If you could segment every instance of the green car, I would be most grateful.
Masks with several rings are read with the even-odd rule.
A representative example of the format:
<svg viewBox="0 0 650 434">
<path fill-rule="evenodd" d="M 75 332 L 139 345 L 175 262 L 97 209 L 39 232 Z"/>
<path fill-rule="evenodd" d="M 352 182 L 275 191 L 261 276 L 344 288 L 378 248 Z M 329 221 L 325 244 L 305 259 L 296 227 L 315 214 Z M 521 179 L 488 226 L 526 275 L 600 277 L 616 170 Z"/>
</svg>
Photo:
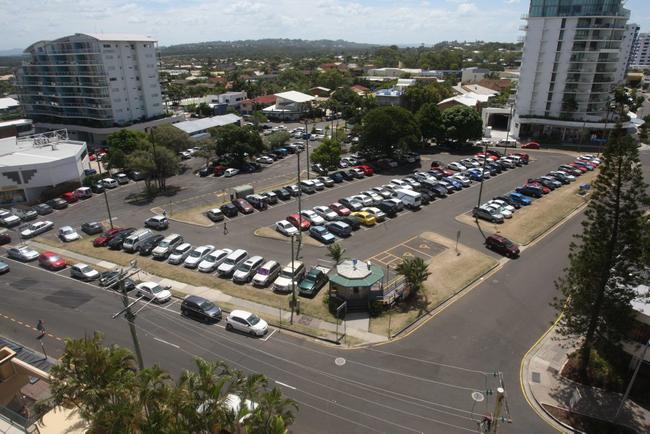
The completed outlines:
<svg viewBox="0 0 650 434">
<path fill-rule="evenodd" d="M 327 275 L 320 269 L 314 267 L 309 271 L 298 285 L 299 289 L 299 295 L 307 297 L 311 297 L 315 296 L 322 287 L 327 283 L 329 279 Z"/>
</svg>

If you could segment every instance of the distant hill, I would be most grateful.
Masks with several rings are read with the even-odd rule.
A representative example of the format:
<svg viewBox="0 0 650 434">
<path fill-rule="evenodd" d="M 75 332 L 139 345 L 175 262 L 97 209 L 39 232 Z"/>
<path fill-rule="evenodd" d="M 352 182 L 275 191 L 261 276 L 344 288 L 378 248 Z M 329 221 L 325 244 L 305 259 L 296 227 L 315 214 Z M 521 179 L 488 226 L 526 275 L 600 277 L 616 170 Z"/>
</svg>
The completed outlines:
<svg viewBox="0 0 650 434">
<path fill-rule="evenodd" d="M 15 48 L 13 49 L 8 49 L 0 50 L 0 57 L 6 57 L 21 56 L 23 52 L 23 49 Z"/>
<path fill-rule="evenodd" d="M 301 57 L 313 55 L 334 54 L 352 54 L 370 51 L 380 46 L 371 44 L 358 43 L 341 40 L 313 40 L 291 39 L 261 39 L 259 40 L 220 41 L 205 42 L 174 45 L 160 48 L 161 56 L 181 56 L 226 58 L 227 57 L 266 58 L 270 56 L 293 57 Z"/>
</svg>

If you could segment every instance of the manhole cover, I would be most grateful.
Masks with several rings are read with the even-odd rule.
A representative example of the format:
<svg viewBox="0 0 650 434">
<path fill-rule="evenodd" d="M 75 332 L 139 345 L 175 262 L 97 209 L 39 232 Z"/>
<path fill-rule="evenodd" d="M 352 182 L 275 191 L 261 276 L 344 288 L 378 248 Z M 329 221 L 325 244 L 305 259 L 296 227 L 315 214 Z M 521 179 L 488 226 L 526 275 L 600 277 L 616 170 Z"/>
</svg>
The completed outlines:
<svg viewBox="0 0 650 434">
<path fill-rule="evenodd" d="M 471 394 L 472 399 L 476 402 L 481 402 L 484 400 L 484 396 L 481 392 L 475 391 Z"/>
<path fill-rule="evenodd" d="M 342 366 L 345 365 L 346 361 L 346 359 L 341 357 L 337 357 L 335 360 L 335 364 L 338 366 Z"/>
</svg>

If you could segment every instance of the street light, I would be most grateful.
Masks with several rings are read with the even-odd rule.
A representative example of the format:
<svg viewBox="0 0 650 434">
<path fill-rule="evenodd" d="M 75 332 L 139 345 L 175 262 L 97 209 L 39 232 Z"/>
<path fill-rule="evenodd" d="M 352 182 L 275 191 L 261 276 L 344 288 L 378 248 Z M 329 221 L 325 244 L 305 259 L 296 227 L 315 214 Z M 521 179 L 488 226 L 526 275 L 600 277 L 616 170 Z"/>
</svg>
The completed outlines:
<svg viewBox="0 0 650 434">
<path fill-rule="evenodd" d="M 103 189 L 103 194 L 105 201 L 106 206 L 109 219 L 109 221 L 111 229 L 113 229 L 113 222 L 108 199 L 107 194 L 106 188 Z M 101 161 L 97 161 L 98 165 L 99 172 L 100 176 L 102 174 L 102 170 L 101 169 L 102 165 Z M 110 172 L 109 170 L 109 174 L 110 176 Z"/>
</svg>

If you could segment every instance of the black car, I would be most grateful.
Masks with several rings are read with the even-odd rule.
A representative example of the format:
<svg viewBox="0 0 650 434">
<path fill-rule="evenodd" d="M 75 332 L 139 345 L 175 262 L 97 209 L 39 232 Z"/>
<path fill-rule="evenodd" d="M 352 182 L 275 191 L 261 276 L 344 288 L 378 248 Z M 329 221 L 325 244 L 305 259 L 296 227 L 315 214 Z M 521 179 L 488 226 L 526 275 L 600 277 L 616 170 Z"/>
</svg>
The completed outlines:
<svg viewBox="0 0 650 434">
<path fill-rule="evenodd" d="M 355 176 L 351 174 L 347 171 L 339 171 L 334 173 L 337 174 L 347 181 L 354 180 L 355 178 Z"/>
<path fill-rule="evenodd" d="M 433 194 L 426 190 L 421 190 L 423 191 L 419 191 L 419 192 L 421 196 L 421 201 L 422 205 L 426 205 L 425 206 L 429 204 L 435 199 Z"/>
<path fill-rule="evenodd" d="M 135 228 L 129 228 L 121 231 L 107 243 L 107 247 L 112 250 L 120 250 L 122 247 L 124 241 L 129 235 L 135 231 Z"/>
<path fill-rule="evenodd" d="M 64 209 L 68 207 L 68 202 L 65 200 L 61 198 L 55 198 L 51 199 L 46 202 L 51 208 L 58 210 Z"/>
<path fill-rule="evenodd" d="M 236 217 L 238 214 L 238 209 L 234 204 L 230 203 L 221 206 L 220 209 L 225 216 L 229 218 Z"/>
<path fill-rule="evenodd" d="M 102 193 L 105 191 L 105 187 L 100 183 L 94 183 L 96 184 L 92 184 L 90 187 L 93 193 L 97 194 Z"/>
<path fill-rule="evenodd" d="M 181 314 L 188 317 L 207 322 L 216 322 L 222 320 L 222 312 L 220 308 L 213 303 L 206 299 L 195 295 L 190 295 L 184 299 L 181 305 Z"/>
<path fill-rule="evenodd" d="M 213 170 L 212 170 L 208 167 L 202 167 L 198 172 L 199 176 L 202 177 L 206 177 L 211 174 Z"/>
<path fill-rule="evenodd" d="M 448 189 L 445 186 L 435 183 L 425 181 L 421 183 L 434 197 L 441 198 L 447 197 L 448 193 Z"/>
<path fill-rule="evenodd" d="M 349 225 L 352 229 L 353 230 L 357 230 L 361 227 L 361 223 L 359 219 L 357 217 L 353 216 L 349 215 L 351 216 L 347 216 L 339 218 L 338 221 L 340 221 Z"/>
<path fill-rule="evenodd" d="M 52 213 L 53 211 L 52 207 L 45 203 L 34 205 L 32 209 L 38 213 L 36 214 L 42 215 L 46 215 Z"/>
<path fill-rule="evenodd" d="M 131 170 L 127 172 L 127 175 L 131 180 L 136 181 L 144 180 L 145 178 L 145 176 L 143 172 L 136 170 Z"/>
<path fill-rule="evenodd" d="M 149 256 L 152 252 L 165 237 L 164 235 L 159 234 L 151 237 L 144 241 L 140 246 L 139 251 L 141 256 Z"/>
<path fill-rule="evenodd" d="M 109 287 L 112 289 L 116 290 L 120 289 L 118 281 L 119 277 L 119 272 L 115 271 L 106 271 L 101 273 L 100 274 L 99 281 L 99 285 L 103 287 Z M 125 290 L 130 291 L 135 288 L 135 282 L 129 278 L 125 278 L 124 281 Z"/>
<path fill-rule="evenodd" d="M 11 243 L 11 236 L 7 233 L 2 233 L 4 234 L 0 234 L 0 245 L 3 245 Z"/>
<path fill-rule="evenodd" d="M 377 205 L 375 206 L 378 208 L 383 212 L 385 213 L 387 217 L 392 218 L 396 216 L 399 210 L 397 205 L 395 202 L 391 201 L 384 200 Z"/>
<path fill-rule="evenodd" d="M 281 188 L 279 189 L 273 190 L 273 194 L 274 192 L 278 198 L 284 201 L 288 200 L 292 197 L 291 196 L 290 192 L 283 188 Z"/>
<path fill-rule="evenodd" d="M 508 205 L 512 206 L 516 209 L 520 209 L 522 205 L 518 202 L 514 201 L 511 197 L 507 196 L 499 196 L 492 198 L 498 200 L 502 200 L 508 204 Z"/>
<path fill-rule="evenodd" d="M 94 221 L 95 222 L 87 222 L 82 224 L 81 229 L 85 234 L 92 235 L 101 233 L 105 230 L 102 224 Z"/>
</svg>

